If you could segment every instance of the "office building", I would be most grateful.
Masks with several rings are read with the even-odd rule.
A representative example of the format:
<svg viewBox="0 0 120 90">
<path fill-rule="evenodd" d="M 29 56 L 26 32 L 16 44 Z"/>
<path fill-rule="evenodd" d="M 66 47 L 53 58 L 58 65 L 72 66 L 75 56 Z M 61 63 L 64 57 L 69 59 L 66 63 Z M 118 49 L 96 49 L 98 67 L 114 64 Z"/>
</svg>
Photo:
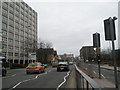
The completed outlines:
<svg viewBox="0 0 120 90">
<path fill-rule="evenodd" d="M 22 64 L 29 63 L 29 53 L 34 53 L 37 47 L 37 12 L 34 10 L 24 2 L 0 2 L 0 49 L 2 53 L 2 56 L 6 58 L 3 59 L 3 62 L 8 62 Z"/>
</svg>

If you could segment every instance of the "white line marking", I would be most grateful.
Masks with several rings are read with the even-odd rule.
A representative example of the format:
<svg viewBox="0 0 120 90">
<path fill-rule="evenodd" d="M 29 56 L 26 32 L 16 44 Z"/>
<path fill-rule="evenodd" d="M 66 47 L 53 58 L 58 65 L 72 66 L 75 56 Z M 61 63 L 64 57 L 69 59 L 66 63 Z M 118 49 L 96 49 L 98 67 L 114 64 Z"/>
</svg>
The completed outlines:
<svg viewBox="0 0 120 90">
<path fill-rule="evenodd" d="M 4 78 L 13 77 L 17 75 L 15 73 L 14 75 L 3 77 Z"/>
<path fill-rule="evenodd" d="M 47 71 L 50 72 L 51 72 L 51 70 Z"/>
<path fill-rule="evenodd" d="M 40 76 L 48 73 L 46 71 L 45 73 L 37 75 L 36 77 L 31 79 L 25 80 L 24 80 L 20 82 L 11 88 L 13 89 L 20 85 L 21 83 L 25 82 L 36 79 Z M 11 90 L 11 89 L 10 88 L 10 90 Z"/>
<path fill-rule="evenodd" d="M 14 88 L 15 88 L 23 82 L 20 82 L 13 87 Z"/>
<path fill-rule="evenodd" d="M 96 74 L 96 72 L 94 70 L 93 72 Z"/>
<path fill-rule="evenodd" d="M 64 77 L 64 81 L 57 87 L 57 90 L 59 90 L 59 89 L 66 81 L 66 77 L 68 77 L 70 72 L 70 71 L 66 73 L 68 74 Z"/>
<path fill-rule="evenodd" d="M 102 74 L 101 74 L 104 79 L 106 77 Z"/>
</svg>

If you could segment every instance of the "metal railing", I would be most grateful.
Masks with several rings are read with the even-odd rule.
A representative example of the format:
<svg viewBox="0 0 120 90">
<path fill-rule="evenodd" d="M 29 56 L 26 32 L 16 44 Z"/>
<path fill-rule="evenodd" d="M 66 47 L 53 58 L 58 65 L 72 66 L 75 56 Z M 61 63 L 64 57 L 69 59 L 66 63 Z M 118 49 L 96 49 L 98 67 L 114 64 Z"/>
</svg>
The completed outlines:
<svg viewBox="0 0 120 90">
<path fill-rule="evenodd" d="M 75 65 L 73 66 L 75 66 L 76 74 L 76 79 L 77 89 L 84 90 L 101 90 L 101 87 L 91 78 L 83 72 Z"/>
</svg>

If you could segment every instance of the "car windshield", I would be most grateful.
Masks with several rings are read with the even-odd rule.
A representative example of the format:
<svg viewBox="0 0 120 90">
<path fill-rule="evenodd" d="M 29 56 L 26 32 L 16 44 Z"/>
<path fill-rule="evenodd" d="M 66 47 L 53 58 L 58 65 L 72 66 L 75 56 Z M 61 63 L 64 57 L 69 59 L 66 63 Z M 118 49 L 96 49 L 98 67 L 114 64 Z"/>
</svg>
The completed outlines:
<svg viewBox="0 0 120 90">
<path fill-rule="evenodd" d="M 37 66 L 37 64 L 30 64 L 27 66 Z"/>
<path fill-rule="evenodd" d="M 69 64 L 66 62 L 59 62 L 59 64 Z"/>
</svg>

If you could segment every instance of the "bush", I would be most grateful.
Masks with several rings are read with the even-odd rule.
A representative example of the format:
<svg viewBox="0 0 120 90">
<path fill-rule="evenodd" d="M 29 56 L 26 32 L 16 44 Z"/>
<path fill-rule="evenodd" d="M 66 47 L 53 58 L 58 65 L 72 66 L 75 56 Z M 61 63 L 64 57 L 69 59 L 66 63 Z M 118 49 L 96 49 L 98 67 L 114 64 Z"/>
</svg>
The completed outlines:
<svg viewBox="0 0 120 90">
<path fill-rule="evenodd" d="M 4 66 L 5 68 L 10 66 L 9 62 L 3 62 L 2 64 L 3 68 Z"/>
<path fill-rule="evenodd" d="M 6 68 L 9 67 L 12 69 L 20 68 L 24 68 L 28 65 L 24 64 L 19 64 L 15 63 L 3 62 L 2 65 L 3 66 Z"/>
<path fill-rule="evenodd" d="M 21 68 L 25 68 L 27 66 L 23 64 L 12 63 L 10 67 L 12 69 Z"/>
</svg>

